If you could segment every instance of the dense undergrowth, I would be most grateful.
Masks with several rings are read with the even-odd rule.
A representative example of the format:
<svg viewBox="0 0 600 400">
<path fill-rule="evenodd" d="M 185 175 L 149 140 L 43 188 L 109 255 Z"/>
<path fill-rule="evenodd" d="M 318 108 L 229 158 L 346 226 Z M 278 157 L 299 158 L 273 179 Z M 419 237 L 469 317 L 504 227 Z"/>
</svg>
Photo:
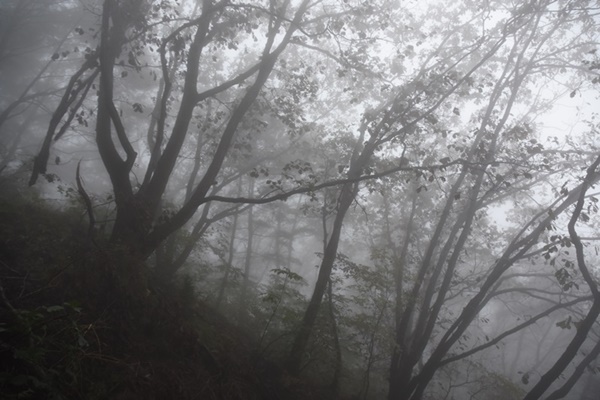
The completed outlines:
<svg viewBox="0 0 600 400">
<path fill-rule="evenodd" d="M 114 249 L 101 242 L 89 240 L 80 215 L 50 209 L 41 202 L 0 199 L 0 206 L 0 367 L 0 392 L 5 399 L 308 399 L 330 398 L 326 391 L 315 384 L 288 377 L 279 365 L 255 353 L 256 345 L 247 333 L 230 323 L 178 283 L 167 285 L 153 280 L 144 265 L 131 266 L 126 249 Z M 133 273 L 123 275 L 124 267 Z"/>
</svg>

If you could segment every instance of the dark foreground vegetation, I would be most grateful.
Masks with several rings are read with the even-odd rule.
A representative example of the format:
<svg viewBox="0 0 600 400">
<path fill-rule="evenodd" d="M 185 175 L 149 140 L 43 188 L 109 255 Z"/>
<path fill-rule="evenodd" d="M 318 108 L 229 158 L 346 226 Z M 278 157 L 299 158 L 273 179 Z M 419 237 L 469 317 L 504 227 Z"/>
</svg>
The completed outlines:
<svg viewBox="0 0 600 400">
<path fill-rule="evenodd" d="M 107 251 L 102 244 L 90 241 L 77 214 L 53 210 L 39 202 L 9 200 L 3 197 L 0 201 L 0 369 L 0 391 L 5 399 L 330 399 L 328 388 L 317 382 L 288 377 L 277 363 L 259 354 L 256 340 L 242 329 L 233 325 L 195 296 L 192 287 L 183 280 L 166 284 L 153 279 L 150 272 L 124 278 L 113 269 L 127 260 L 126 252 Z"/>
</svg>

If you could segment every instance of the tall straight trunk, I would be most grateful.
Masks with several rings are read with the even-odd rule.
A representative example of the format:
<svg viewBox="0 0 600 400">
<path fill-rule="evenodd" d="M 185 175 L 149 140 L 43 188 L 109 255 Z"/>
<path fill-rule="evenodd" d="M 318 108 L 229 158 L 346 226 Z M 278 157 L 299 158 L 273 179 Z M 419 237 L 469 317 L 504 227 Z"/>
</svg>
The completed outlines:
<svg viewBox="0 0 600 400">
<path fill-rule="evenodd" d="M 332 326 L 333 345 L 335 354 L 334 371 L 330 387 L 331 398 L 337 398 L 339 391 L 339 384 L 341 375 L 342 363 L 342 355 L 337 323 L 333 298 L 332 280 L 329 278 L 327 295 L 328 301 L 328 307 L 329 315 Z"/>
<path fill-rule="evenodd" d="M 470 230 L 477 210 L 481 204 L 478 199 L 485 176 L 485 168 L 474 173 L 464 166 L 448 194 L 447 200 L 425 254 L 402 317 L 400 324 L 396 326 L 396 345 L 400 346 L 395 375 L 390 378 L 389 400 L 421 399 L 425 389 L 440 366 L 440 361 L 452 345 L 460 336 L 452 334 L 452 343 L 439 343 L 433 354 L 418 374 L 414 377 L 415 367 L 421 359 L 434 330 L 437 319 L 452 281 L 453 274 L 458 262 L 460 253 L 470 234 Z M 484 165 L 488 165 L 494 161 L 498 139 L 508 119 L 520 87 L 524 74 L 516 78 L 512 77 L 513 68 L 531 68 L 526 61 L 515 66 L 507 64 L 496 82 L 477 133 L 470 147 L 467 160 L 478 160 L 478 147 L 486 138 L 490 141 L 484 161 Z M 468 188 L 469 196 L 465 209 L 453 223 L 449 226 L 450 219 L 457 193 L 465 188 L 466 177 L 473 173 L 476 177 L 472 187 Z M 502 116 L 491 133 L 486 128 L 494 111 L 497 111 L 499 100 L 507 89 L 510 94 L 504 107 Z M 512 53 L 522 55 L 527 49 L 533 36 L 529 35 L 521 49 L 514 43 Z M 463 315 L 468 315 L 469 323 L 479 311 L 479 305 L 464 309 Z M 441 241 L 443 232 L 448 226 L 451 230 L 445 241 Z M 431 273 L 423 294 L 421 288 L 428 273 Z M 415 327 L 410 327 L 409 322 L 414 315 L 416 319 Z M 435 303 L 431 305 L 435 295 Z M 438 252 L 436 261 L 434 255 Z M 466 329 L 468 324 L 461 328 Z"/>
<path fill-rule="evenodd" d="M 237 231 L 238 219 L 239 215 L 237 213 L 233 215 L 233 220 L 231 230 L 231 234 L 228 249 L 228 256 L 227 261 L 225 267 L 225 271 L 223 279 L 221 284 L 219 290 L 218 296 L 216 302 L 216 308 L 219 308 L 223 300 L 226 288 L 229 282 L 229 278 L 231 271 L 233 267 L 233 260 L 235 252 L 235 240 Z M 241 193 L 241 179 L 238 183 L 238 197 Z"/>
<path fill-rule="evenodd" d="M 395 307 L 395 343 L 390 362 L 390 374 L 388 394 L 389 399 L 393 400 L 398 398 L 403 388 L 409 382 L 397 378 L 404 376 L 401 361 L 403 357 L 403 353 L 401 340 L 403 340 L 403 328 L 402 324 L 404 303 L 403 296 L 404 271 L 408 254 L 408 250 L 412 235 L 414 219 L 418 202 L 418 196 L 414 196 L 410 216 L 407 224 L 405 238 L 399 255 L 395 262 L 395 292 L 396 296 Z"/>
<path fill-rule="evenodd" d="M 247 301 L 248 303 L 248 294 L 250 283 L 250 272 L 252 264 L 252 254 L 254 231 L 253 206 L 252 205 L 248 208 L 247 223 L 247 237 L 242 286 L 240 292 L 239 303 L 237 308 L 238 314 L 238 323 L 241 325 L 245 325 L 248 314 Z M 254 193 L 254 182 L 253 178 L 250 182 L 248 191 L 249 193 L 249 197 L 252 197 Z"/>
<path fill-rule="evenodd" d="M 327 292 L 328 306 L 328 310 L 332 329 L 333 343 L 335 355 L 334 367 L 334 371 L 330 387 L 330 392 L 331 398 L 337 398 L 339 391 L 339 383 L 341 375 L 342 361 L 342 355 L 337 323 L 335 312 L 335 307 L 333 299 L 333 283 L 330 276 L 328 283 Z M 327 194 L 325 194 L 321 215 L 322 219 L 323 243 L 323 249 L 327 248 L 327 219 L 328 215 L 327 210 L 328 209 Z"/>
</svg>

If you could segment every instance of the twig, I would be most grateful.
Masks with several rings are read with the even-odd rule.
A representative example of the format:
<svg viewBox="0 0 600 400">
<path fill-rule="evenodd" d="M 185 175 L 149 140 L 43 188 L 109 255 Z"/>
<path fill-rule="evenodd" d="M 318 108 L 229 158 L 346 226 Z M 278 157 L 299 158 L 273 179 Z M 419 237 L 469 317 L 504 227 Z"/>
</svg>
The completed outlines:
<svg viewBox="0 0 600 400">
<path fill-rule="evenodd" d="M 89 219 L 89 223 L 88 234 L 94 242 L 93 231 L 94 233 L 95 220 L 92 203 L 90 198 L 83 186 L 83 185 L 80 173 L 80 169 L 81 159 L 78 163 L 76 171 L 76 179 L 78 191 L 82 198 L 84 202 Z"/>
</svg>

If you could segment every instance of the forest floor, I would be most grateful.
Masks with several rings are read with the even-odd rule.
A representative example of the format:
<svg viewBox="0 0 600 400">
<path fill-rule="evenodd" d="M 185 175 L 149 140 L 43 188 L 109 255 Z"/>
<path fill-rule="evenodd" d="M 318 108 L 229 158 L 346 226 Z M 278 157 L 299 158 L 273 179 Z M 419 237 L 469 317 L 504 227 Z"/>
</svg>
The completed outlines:
<svg viewBox="0 0 600 400">
<path fill-rule="evenodd" d="M 180 287 L 152 284 L 150 278 L 141 286 L 115 278 L 119 272 L 104 249 L 88 240 L 81 216 L 49 209 L 41 203 L 0 201 L 0 392 L 5 399 L 241 399 L 329 399 L 328 390 L 316 384 L 288 376 L 280 365 L 255 353 L 256 345 L 249 335 Z"/>
</svg>

